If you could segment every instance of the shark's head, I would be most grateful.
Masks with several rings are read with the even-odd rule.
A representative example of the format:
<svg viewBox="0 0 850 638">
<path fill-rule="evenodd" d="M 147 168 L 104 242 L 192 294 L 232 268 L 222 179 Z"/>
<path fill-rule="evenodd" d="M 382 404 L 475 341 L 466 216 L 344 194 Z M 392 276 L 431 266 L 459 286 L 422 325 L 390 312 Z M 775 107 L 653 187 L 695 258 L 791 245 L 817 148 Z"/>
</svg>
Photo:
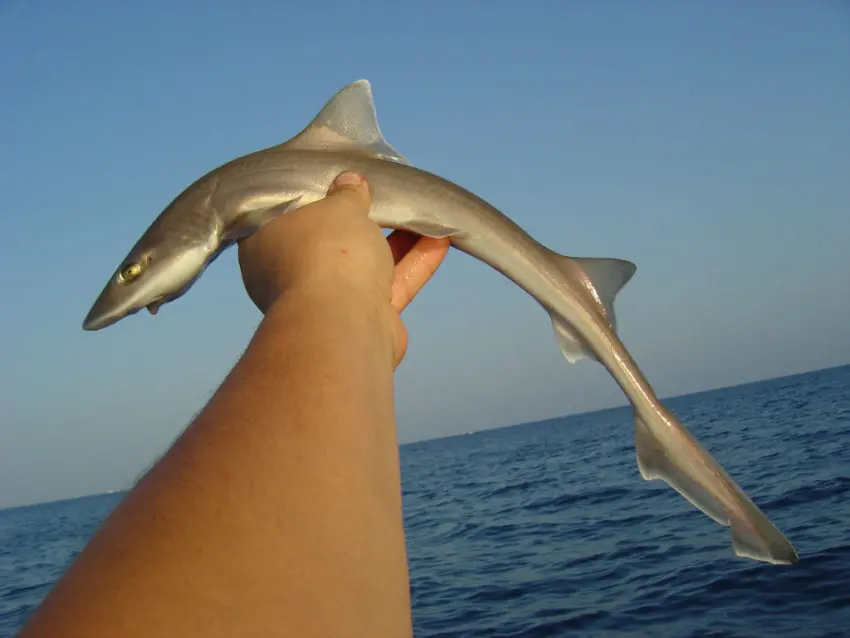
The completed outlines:
<svg viewBox="0 0 850 638">
<path fill-rule="evenodd" d="M 102 291 L 83 322 L 83 329 L 91 331 L 106 327 L 146 307 L 154 315 L 162 305 L 183 295 L 199 276 L 209 261 L 210 251 L 206 244 L 177 247 L 169 244 L 149 245 L 140 242 L 122 262 Z"/>
<path fill-rule="evenodd" d="M 94 303 L 83 323 L 82 329 L 92 331 L 107 327 L 128 316 L 146 308 L 154 315 L 162 305 L 183 295 L 220 251 L 220 240 L 215 223 L 215 216 L 210 214 L 208 197 L 186 197 L 185 193 L 170 205 L 139 240 L 115 271 Z"/>
<path fill-rule="evenodd" d="M 225 165 L 205 175 L 184 191 L 155 221 L 115 271 L 83 322 L 84 330 L 100 330 L 146 307 L 153 314 L 164 304 L 183 295 L 221 251 L 260 228 L 271 219 L 309 201 L 301 188 L 289 192 L 278 179 L 271 197 L 268 189 L 252 187 L 251 172 L 244 168 L 228 173 Z M 285 143 L 272 148 L 277 150 L 315 150 L 351 152 L 403 164 L 411 164 L 384 139 L 378 126 L 370 85 L 363 79 L 342 88 L 323 108 L 306 128 Z M 219 177 L 229 174 L 229 186 L 219 190 Z M 256 168 L 263 163 L 255 158 L 251 164 Z"/>
</svg>

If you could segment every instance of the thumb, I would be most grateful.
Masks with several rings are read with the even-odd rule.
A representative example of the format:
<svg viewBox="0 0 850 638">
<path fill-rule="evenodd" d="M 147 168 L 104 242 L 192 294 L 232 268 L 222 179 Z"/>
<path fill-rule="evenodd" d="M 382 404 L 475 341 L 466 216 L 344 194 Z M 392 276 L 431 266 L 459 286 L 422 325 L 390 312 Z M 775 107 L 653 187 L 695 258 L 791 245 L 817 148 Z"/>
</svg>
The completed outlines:
<svg viewBox="0 0 850 638">
<path fill-rule="evenodd" d="M 368 184 L 364 178 L 356 173 L 347 171 L 338 175 L 328 190 L 327 200 L 333 201 L 350 209 L 354 212 L 361 211 L 368 214 L 371 203 L 371 196 Z"/>
</svg>

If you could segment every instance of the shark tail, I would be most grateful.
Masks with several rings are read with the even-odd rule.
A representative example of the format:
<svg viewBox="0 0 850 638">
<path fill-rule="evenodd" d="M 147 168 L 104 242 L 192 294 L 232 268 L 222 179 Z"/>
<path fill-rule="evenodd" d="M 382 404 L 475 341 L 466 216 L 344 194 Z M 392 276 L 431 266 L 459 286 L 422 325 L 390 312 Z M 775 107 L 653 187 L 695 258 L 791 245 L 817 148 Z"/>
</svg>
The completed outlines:
<svg viewBox="0 0 850 638">
<path fill-rule="evenodd" d="M 646 418 L 635 412 L 635 440 L 638 469 L 645 480 L 662 479 L 691 503 L 717 522 L 731 529 L 733 549 L 736 555 L 774 564 L 790 565 L 798 562 L 798 554 L 789 541 L 733 480 L 720 465 L 668 411 L 660 411 Z"/>
<path fill-rule="evenodd" d="M 691 434 L 667 409 L 643 394 L 634 392 L 634 376 L 641 376 L 623 347 L 619 358 L 603 362 L 635 405 L 635 441 L 638 469 L 645 480 L 662 479 L 691 503 L 721 525 L 730 527 L 734 552 L 739 556 L 775 564 L 795 564 L 798 560 L 797 552 L 786 538 Z M 616 259 L 566 257 L 550 251 L 554 263 L 569 276 L 582 283 L 595 303 L 597 311 L 610 329 L 609 341 L 618 341 L 614 304 L 616 296 L 634 275 L 636 268 L 632 262 Z M 568 321 L 550 310 L 554 330 L 562 352 L 569 362 L 576 362 L 585 358 L 597 358 L 589 345 Z"/>
</svg>

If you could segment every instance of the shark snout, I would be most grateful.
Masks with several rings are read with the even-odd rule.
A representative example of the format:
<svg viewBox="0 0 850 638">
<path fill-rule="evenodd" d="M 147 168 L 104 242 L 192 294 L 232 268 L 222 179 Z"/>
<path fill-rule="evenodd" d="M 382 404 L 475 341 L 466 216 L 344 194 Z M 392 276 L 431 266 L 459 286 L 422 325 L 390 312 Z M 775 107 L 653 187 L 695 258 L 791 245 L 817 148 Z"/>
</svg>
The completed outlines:
<svg viewBox="0 0 850 638">
<path fill-rule="evenodd" d="M 95 304 L 91 309 L 85 318 L 82 325 L 83 330 L 90 331 L 94 331 L 99 330 L 115 323 L 125 316 L 119 313 L 106 311 L 100 308 Z"/>
<path fill-rule="evenodd" d="M 107 327 L 136 312 L 138 308 L 133 297 L 121 295 L 121 291 L 117 290 L 114 284 L 110 283 L 97 299 L 89 311 L 82 324 L 83 330 L 94 331 Z"/>
</svg>

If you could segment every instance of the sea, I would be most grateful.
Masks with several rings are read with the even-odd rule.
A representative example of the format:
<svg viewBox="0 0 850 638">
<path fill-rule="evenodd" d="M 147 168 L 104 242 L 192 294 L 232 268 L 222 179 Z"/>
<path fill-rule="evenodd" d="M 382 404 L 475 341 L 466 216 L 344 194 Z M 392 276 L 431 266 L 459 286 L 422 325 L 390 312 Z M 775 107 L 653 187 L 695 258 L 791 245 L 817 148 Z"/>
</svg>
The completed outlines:
<svg viewBox="0 0 850 638">
<path fill-rule="evenodd" d="M 669 399 L 665 401 L 797 547 L 801 561 L 793 566 L 774 566 L 734 556 L 728 529 L 714 523 L 662 482 L 641 480 L 635 462 L 631 410 L 625 407 L 406 445 L 401 447 L 405 516 L 415 633 L 418 638 L 587 636 L 718 637 L 850 637 L 850 365 Z M 0 636 L 12 636 L 123 495 L 107 494 L 0 511 Z"/>
</svg>

